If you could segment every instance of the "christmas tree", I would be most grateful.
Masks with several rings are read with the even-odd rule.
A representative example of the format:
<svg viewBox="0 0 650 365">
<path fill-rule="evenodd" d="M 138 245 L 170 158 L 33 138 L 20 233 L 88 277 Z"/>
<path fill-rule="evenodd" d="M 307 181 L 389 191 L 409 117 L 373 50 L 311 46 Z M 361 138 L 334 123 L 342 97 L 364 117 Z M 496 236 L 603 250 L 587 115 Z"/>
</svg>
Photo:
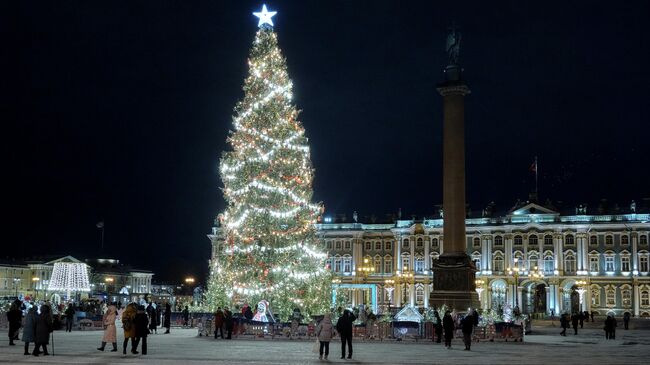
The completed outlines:
<svg viewBox="0 0 650 365">
<path fill-rule="evenodd" d="M 311 203 L 313 173 L 309 149 L 302 125 L 297 119 L 299 113 L 292 101 L 292 84 L 289 78 L 285 59 L 281 54 L 271 18 L 276 12 L 268 12 L 265 5 L 262 12 L 254 14 L 260 18 L 260 28 L 256 34 L 249 58 L 249 74 L 244 83 L 244 97 L 236 106 L 233 119 L 234 129 L 227 140 L 233 149 L 222 154 L 220 170 L 227 207 L 221 218 L 222 229 L 225 234 L 225 243 L 211 259 L 211 276 L 207 298 L 211 307 L 246 303 L 252 306 L 262 300 L 268 300 L 272 312 L 285 318 L 297 307 L 307 314 L 323 313 L 329 309 L 331 277 L 325 267 L 326 254 L 321 251 L 315 235 L 315 224 L 322 206 Z"/>
</svg>

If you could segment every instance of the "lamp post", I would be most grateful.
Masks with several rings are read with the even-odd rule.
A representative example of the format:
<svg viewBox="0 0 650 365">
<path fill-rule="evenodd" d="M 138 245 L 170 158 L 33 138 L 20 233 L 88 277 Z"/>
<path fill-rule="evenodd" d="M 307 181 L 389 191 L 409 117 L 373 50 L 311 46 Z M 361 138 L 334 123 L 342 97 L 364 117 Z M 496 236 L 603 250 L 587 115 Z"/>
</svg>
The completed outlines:
<svg viewBox="0 0 650 365">
<path fill-rule="evenodd" d="M 385 283 L 385 287 L 388 292 L 389 298 L 388 311 L 390 314 L 390 309 L 392 305 L 393 297 L 393 292 L 395 288 L 395 280 L 393 279 L 387 279 L 383 282 Z"/>
<path fill-rule="evenodd" d="M 38 295 L 38 283 L 40 280 L 40 278 L 38 277 L 33 277 L 32 279 L 33 285 L 35 292 L 35 296 L 34 300 L 36 300 Z"/>
<path fill-rule="evenodd" d="M 375 272 L 375 269 L 368 258 L 364 258 L 363 260 L 363 264 L 359 267 L 357 267 L 357 272 L 359 276 L 360 277 L 361 277 L 363 282 L 367 281 L 367 277 Z M 363 297 L 364 304 L 366 303 L 366 299 L 365 290 L 362 291 L 364 299 Z"/>
<path fill-rule="evenodd" d="M 514 292 L 515 300 L 515 305 L 517 308 L 519 303 L 518 300 L 518 282 L 520 273 L 520 269 L 518 264 L 519 260 L 518 258 L 513 259 L 514 263 L 514 267 L 508 267 L 507 271 L 509 275 L 514 277 L 515 283 L 515 294 Z"/>
<path fill-rule="evenodd" d="M 579 296 L 579 302 L 581 307 L 580 310 L 583 311 L 584 309 L 584 302 L 583 297 L 584 299 L 584 294 L 586 291 L 587 281 L 583 280 L 577 280 L 575 284 L 577 287 L 576 291 L 578 292 Z"/>
<path fill-rule="evenodd" d="M 15 291 L 15 295 L 17 299 L 18 297 L 18 283 L 22 280 L 19 278 L 13 278 L 13 280 Z"/>
<path fill-rule="evenodd" d="M 415 278 L 414 272 L 410 270 L 405 270 L 401 271 L 397 271 L 396 274 L 396 281 L 401 284 L 405 284 L 409 283 L 410 284 L 414 284 Z M 402 299 L 404 299 L 403 296 Z"/>
</svg>

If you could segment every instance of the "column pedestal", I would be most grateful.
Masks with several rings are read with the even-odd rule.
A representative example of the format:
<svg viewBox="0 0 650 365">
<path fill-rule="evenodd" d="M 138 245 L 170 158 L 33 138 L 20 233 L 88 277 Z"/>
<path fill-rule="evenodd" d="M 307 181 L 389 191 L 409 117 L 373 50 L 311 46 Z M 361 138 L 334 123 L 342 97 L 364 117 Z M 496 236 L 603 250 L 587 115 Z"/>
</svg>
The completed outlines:
<svg viewBox="0 0 650 365">
<path fill-rule="evenodd" d="M 439 308 L 444 304 L 462 312 L 470 308 L 478 308 L 479 304 L 478 295 L 475 289 L 475 273 L 476 269 L 473 263 L 467 255 L 460 255 L 456 256 L 448 255 L 443 255 L 436 261 L 434 261 L 432 269 L 433 273 L 433 291 L 430 295 L 429 300 L 429 306 Z"/>
</svg>

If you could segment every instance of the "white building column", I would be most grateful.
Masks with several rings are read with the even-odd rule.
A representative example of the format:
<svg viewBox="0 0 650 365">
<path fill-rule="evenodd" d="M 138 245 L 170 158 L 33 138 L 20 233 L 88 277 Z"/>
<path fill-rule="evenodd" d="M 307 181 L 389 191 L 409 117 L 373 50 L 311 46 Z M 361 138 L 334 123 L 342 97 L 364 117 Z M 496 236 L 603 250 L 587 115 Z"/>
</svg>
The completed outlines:
<svg viewBox="0 0 650 365">
<path fill-rule="evenodd" d="M 510 234 L 504 236 L 505 242 L 505 253 L 504 270 L 508 268 L 509 267 L 513 267 L 512 255 L 513 249 L 513 236 Z"/>
<path fill-rule="evenodd" d="M 550 312 L 551 300 L 551 287 L 547 285 L 545 288 L 546 301 L 547 305 L 546 312 L 547 316 Z"/>
<path fill-rule="evenodd" d="M 563 293 L 561 289 L 558 285 L 555 286 L 556 304 L 556 314 L 560 315 L 563 311 Z"/>
<path fill-rule="evenodd" d="M 486 268 L 488 271 L 492 271 L 492 263 L 493 243 L 493 236 L 488 236 L 487 243 L 488 241 L 487 248 L 487 256 L 485 260 L 486 262 Z"/>
<path fill-rule="evenodd" d="M 635 271 L 638 275 L 638 261 L 637 257 L 638 243 L 638 234 L 636 233 L 632 233 L 632 256 L 631 258 L 632 262 L 632 266 L 633 274 Z"/>
<path fill-rule="evenodd" d="M 578 235 L 577 237 L 576 256 L 576 270 L 579 271 L 584 271 L 584 262 L 582 253 L 584 249 L 585 241 L 586 237 L 582 235 Z"/>
</svg>

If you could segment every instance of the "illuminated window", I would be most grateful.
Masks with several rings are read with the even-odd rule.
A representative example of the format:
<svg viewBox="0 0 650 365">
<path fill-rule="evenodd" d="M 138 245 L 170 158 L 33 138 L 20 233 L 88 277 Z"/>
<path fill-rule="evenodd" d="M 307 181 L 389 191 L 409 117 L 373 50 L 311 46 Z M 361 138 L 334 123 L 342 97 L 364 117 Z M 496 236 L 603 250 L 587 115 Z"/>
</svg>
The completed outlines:
<svg viewBox="0 0 650 365">
<path fill-rule="evenodd" d="M 343 263 L 343 271 L 347 273 L 353 272 L 352 271 L 352 261 L 351 257 L 347 256 L 344 256 Z"/>
<path fill-rule="evenodd" d="M 391 256 L 389 255 L 384 257 L 384 273 L 392 273 L 393 267 L 393 261 Z"/>
<path fill-rule="evenodd" d="M 370 251 L 372 248 L 372 242 L 370 241 L 366 241 L 365 244 L 365 249 L 366 251 Z"/>
<path fill-rule="evenodd" d="M 593 255 L 589 257 L 589 267 L 591 272 L 598 272 L 599 270 L 599 258 L 597 255 Z"/>
<path fill-rule="evenodd" d="M 605 258 L 605 271 L 608 272 L 613 272 L 615 269 L 614 260 L 614 256 L 612 255 L 606 255 Z"/>
<path fill-rule="evenodd" d="M 640 292 L 640 303 L 642 307 L 649 307 L 650 305 L 650 291 L 646 290 Z"/>
<path fill-rule="evenodd" d="M 544 262 L 543 260 L 544 268 L 544 273 L 547 274 L 553 274 L 554 272 L 554 258 L 552 254 L 548 253 L 544 256 Z"/>
<path fill-rule="evenodd" d="M 424 258 L 419 256 L 415 258 L 415 260 L 414 267 L 416 272 L 420 273 L 424 272 Z"/>
<path fill-rule="evenodd" d="M 600 299 L 601 291 L 599 287 L 592 287 L 591 292 L 592 290 L 591 300 L 592 298 L 592 306 L 600 306 Z"/>
<path fill-rule="evenodd" d="M 494 271 L 499 272 L 503 272 L 504 270 L 504 261 L 503 257 L 499 255 L 497 256 L 495 255 L 493 259 L 493 265 Z"/>
<path fill-rule="evenodd" d="M 408 271 L 410 268 L 410 255 L 406 254 L 405 253 L 402 257 L 402 271 Z"/>
<path fill-rule="evenodd" d="M 627 287 L 621 290 L 621 296 L 622 306 L 627 308 L 631 307 L 632 300 L 632 296 L 631 291 L 629 287 Z"/>
<path fill-rule="evenodd" d="M 626 255 L 622 256 L 621 257 L 621 271 L 624 272 L 630 272 L 630 256 Z"/>
<path fill-rule="evenodd" d="M 342 270 L 342 262 L 341 258 L 337 256 L 334 260 L 334 271 L 337 272 L 341 272 Z"/>
<path fill-rule="evenodd" d="M 639 271 L 642 272 L 647 273 L 649 270 L 649 258 L 647 254 L 645 254 L 647 255 L 639 256 Z"/>
<path fill-rule="evenodd" d="M 608 306 L 612 306 L 612 307 L 616 305 L 616 291 L 615 287 L 611 286 L 609 286 L 606 290 L 606 305 Z"/>
<path fill-rule="evenodd" d="M 419 305 L 423 305 L 424 303 L 424 290 L 423 286 L 419 284 L 419 285 L 416 286 L 416 304 Z"/>
<path fill-rule="evenodd" d="M 382 264 L 381 257 L 379 256 L 375 256 L 374 261 L 374 262 L 375 273 L 381 273 L 382 271 Z"/>
<path fill-rule="evenodd" d="M 480 271 L 481 269 L 481 254 L 477 252 L 476 252 L 472 254 L 472 260 L 475 264 L 476 269 Z"/>
<path fill-rule="evenodd" d="M 576 259 L 573 253 L 567 253 L 565 256 L 564 262 L 565 266 L 565 272 L 570 273 L 575 273 L 576 271 Z"/>
</svg>

